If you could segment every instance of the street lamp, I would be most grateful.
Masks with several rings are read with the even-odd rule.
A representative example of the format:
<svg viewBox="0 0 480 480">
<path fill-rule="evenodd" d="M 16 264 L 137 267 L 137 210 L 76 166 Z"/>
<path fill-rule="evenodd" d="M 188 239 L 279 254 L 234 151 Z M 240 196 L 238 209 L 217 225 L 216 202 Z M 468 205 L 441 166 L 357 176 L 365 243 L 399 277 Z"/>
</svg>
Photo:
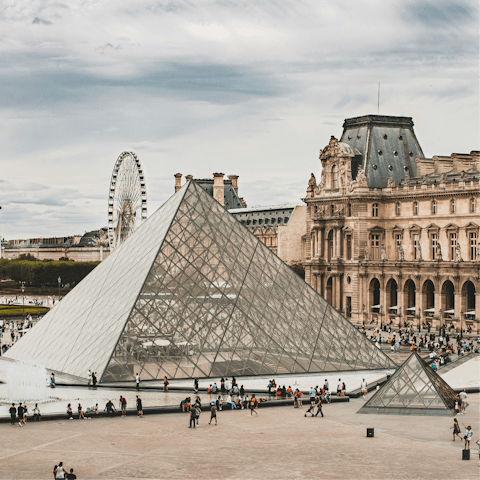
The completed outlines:
<svg viewBox="0 0 480 480">
<path fill-rule="evenodd" d="M 365 304 L 363 304 L 362 307 L 362 326 L 365 327 Z"/>
<path fill-rule="evenodd" d="M 60 301 L 60 290 L 61 282 L 61 278 L 59 275 L 58 280 L 58 301 Z"/>
<path fill-rule="evenodd" d="M 381 327 L 381 331 L 383 331 L 383 307 L 381 304 L 379 310 L 380 315 Z"/>
<path fill-rule="evenodd" d="M 25 282 L 23 281 L 21 282 L 22 298 L 22 320 L 23 320 L 25 315 L 24 314 L 24 306 L 25 298 L 24 294 L 25 288 Z"/>
<path fill-rule="evenodd" d="M 460 313 L 460 323 L 461 329 L 460 338 L 463 339 L 463 310 L 461 310 Z"/>
</svg>

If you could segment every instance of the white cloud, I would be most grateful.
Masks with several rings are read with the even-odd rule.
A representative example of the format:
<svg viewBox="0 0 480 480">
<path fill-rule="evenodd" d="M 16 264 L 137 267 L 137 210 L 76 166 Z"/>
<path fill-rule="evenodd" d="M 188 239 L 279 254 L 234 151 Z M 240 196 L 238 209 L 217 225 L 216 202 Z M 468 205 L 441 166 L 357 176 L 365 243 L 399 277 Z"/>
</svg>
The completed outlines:
<svg viewBox="0 0 480 480">
<path fill-rule="evenodd" d="M 106 198 L 113 164 L 122 150 L 136 150 L 145 168 L 150 213 L 173 193 L 173 174 L 180 172 L 202 178 L 214 171 L 240 174 L 240 192 L 249 205 L 297 200 L 304 195 L 310 172 L 319 173 L 318 152 L 333 134 L 339 137 L 344 118 L 376 112 L 377 84 L 381 81 L 381 114 L 412 116 L 421 146 L 428 156 L 477 149 L 478 115 L 476 5 L 472 1 L 408 0 L 401 2 L 339 0 L 335 2 L 316 0 L 239 2 L 210 0 L 137 0 L 114 1 L 74 0 L 64 4 L 54 1 L 6 0 L 0 7 L 0 127 L 2 131 L 1 178 L 7 180 L 0 190 L 2 235 L 9 238 L 27 235 L 76 233 L 103 226 L 106 220 Z M 33 185 L 45 186 L 45 195 Z"/>
</svg>

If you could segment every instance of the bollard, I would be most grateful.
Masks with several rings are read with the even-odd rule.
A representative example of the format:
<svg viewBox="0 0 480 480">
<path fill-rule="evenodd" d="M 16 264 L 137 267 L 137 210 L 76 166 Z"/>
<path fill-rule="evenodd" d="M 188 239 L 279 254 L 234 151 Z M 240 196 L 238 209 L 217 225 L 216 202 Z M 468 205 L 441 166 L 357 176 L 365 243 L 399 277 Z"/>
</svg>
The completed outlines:
<svg viewBox="0 0 480 480">
<path fill-rule="evenodd" d="M 374 437 L 374 428 L 367 428 L 367 437 Z"/>
<path fill-rule="evenodd" d="M 470 460 L 470 451 L 469 449 L 467 450 L 464 449 L 462 452 L 462 460 Z"/>
</svg>

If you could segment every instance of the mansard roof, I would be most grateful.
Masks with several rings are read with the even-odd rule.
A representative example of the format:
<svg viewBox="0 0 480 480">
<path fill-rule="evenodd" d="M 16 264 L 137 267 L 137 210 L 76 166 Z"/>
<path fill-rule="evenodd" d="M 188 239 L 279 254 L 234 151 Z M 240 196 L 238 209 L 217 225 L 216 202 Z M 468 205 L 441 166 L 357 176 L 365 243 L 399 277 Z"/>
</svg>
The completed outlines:
<svg viewBox="0 0 480 480">
<path fill-rule="evenodd" d="M 415 158 L 424 158 L 424 155 L 413 129 L 413 122 L 411 117 L 382 116 L 378 115 L 368 115 L 360 117 L 346 119 L 343 126 L 343 133 L 340 141 L 359 151 L 362 156 L 362 166 L 367 178 L 367 183 L 370 188 L 387 188 L 388 178 L 392 177 L 395 181 L 395 185 L 399 185 L 406 175 L 416 176 L 416 167 Z"/>
</svg>

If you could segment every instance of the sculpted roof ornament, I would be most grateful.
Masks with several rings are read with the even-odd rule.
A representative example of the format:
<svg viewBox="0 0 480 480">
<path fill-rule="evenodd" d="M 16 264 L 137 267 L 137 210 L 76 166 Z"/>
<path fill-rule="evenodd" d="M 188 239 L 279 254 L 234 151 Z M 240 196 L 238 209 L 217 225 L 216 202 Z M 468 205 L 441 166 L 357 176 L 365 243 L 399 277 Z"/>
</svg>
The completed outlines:
<svg viewBox="0 0 480 480">
<path fill-rule="evenodd" d="M 348 156 L 353 157 L 359 154 L 358 150 L 354 149 L 349 145 L 345 143 L 340 142 L 332 135 L 329 143 L 320 153 L 320 160 L 326 160 L 332 157 L 343 157 Z"/>
</svg>

